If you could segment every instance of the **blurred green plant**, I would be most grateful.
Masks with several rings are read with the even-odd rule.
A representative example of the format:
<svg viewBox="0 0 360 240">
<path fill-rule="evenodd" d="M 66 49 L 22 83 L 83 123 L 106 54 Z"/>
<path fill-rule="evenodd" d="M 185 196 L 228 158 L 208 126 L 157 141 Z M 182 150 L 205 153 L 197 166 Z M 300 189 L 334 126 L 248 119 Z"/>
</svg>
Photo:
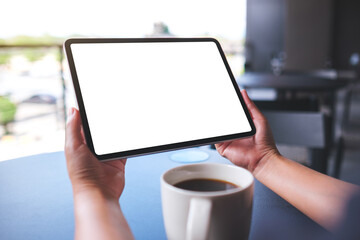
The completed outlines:
<svg viewBox="0 0 360 240">
<path fill-rule="evenodd" d="M 35 36 L 20 35 L 10 38 L 4 39 L 0 39 L 0 45 L 24 45 L 28 46 L 35 45 L 51 45 L 49 46 L 56 45 L 61 45 L 66 38 L 62 37 L 56 37 L 45 34 L 47 35 L 33 37 Z M 47 54 L 48 54 L 50 49 L 46 49 L 39 47 L 41 48 L 31 48 L 17 49 L 13 50 L 7 49 L 3 52 L 4 53 L 0 52 L 0 65 L 5 64 L 9 62 L 12 56 L 20 54 L 25 56 L 30 62 L 34 62 L 39 60 Z M 57 60 L 61 60 L 61 56 L 57 47 L 50 51 L 52 55 L 53 54 Z"/>
<path fill-rule="evenodd" d="M 10 60 L 12 56 L 12 54 L 8 52 L 0 52 L 0 65 L 4 65 L 10 62 Z"/>
<path fill-rule="evenodd" d="M 50 53 L 51 54 L 55 57 L 56 60 L 60 62 L 62 59 L 63 61 L 63 56 L 61 56 L 61 54 L 62 48 L 61 51 L 57 48 L 55 48 L 51 50 Z"/>
<path fill-rule="evenodd" d="M 1 96 L 0 97 L 0 125 L 4 126 L 5 134 L 9 134 L 10 132 L 8 128 L 8 124 L 13 121 L 14 121 L 17 107 L 15 103 L 11 102 L 7 97 Z"/>
<path fill-rule="evenodd" d="M 24 55 L 28 60 L 30 62 L 34 62 L 39 60 L 43 57 L 45 56 L 45 52 L 41 49 L 25 49 L 22 51 Z"/>
<path fill-rule="evenodd" d="M 47 45 L 60 44 L 62 43 L 64 39 L 62 38 L 52 36 L 48 35 L 45 35 L 37 37 L 24 35 L 20 35 L 5 40 L 6 45 L 7 44 L 16 45 Z"/>
</svg>

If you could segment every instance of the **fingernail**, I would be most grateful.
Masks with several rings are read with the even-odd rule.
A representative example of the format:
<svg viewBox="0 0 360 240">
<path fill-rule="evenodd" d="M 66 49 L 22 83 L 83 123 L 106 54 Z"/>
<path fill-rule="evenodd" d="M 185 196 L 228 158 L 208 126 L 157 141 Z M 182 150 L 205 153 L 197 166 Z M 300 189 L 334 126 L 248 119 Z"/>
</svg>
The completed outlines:
<svg viewBox="0 0 360 240">
<path fill-rule="evenodd" d="M 68 116 L 67 114 L 68 118 L 68 122 L 74 114 L 75 110 L 72 106 L 68 111 Z"/>
<path fill-rule="evenodd" d="M 72 106 L 68 111 L 68 116 L 69 116 L 73 115 L 74 111 L 74 109 Z"/>
</svg>

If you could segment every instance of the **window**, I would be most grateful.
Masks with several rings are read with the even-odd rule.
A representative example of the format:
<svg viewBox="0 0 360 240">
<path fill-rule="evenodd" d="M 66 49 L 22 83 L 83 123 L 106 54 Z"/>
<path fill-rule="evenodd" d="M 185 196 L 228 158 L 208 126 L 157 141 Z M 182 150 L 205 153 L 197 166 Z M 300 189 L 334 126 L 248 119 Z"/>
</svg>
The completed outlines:
<svg viewBox="0 0 360 240">
<path fill-rule="evenodd" d="M 39 153 L 63 150 L 65 121 L 64 108 L 74 105 L 74 99 L 71 82 L 67 69 L 67 63 L 62 59 L 61 44 L 66 38 L 75 36 L 90 37 L 151 37 L 155 36 L 190 37 L 215 37 L 220 41 L 235 76 L 241 74 L 243 70 L 243 46 L 245 33 L 246 7 L 246 0 L 226 0 L 222 1 L 202 0 L 193 1 L 189 0 L 176 1 L 162 0 L 148 1 L 144 0 L 124 1 L 109 0 L 99 1 L 73 1 L 69 0 L 55 1 L 37 0 L 33 1 L 17 0 L 6 0 L 3 5 L 6 10 L 0 16 L 0 22 L 6 23 L 0 33 L 0 161 Z"/>
</svg>

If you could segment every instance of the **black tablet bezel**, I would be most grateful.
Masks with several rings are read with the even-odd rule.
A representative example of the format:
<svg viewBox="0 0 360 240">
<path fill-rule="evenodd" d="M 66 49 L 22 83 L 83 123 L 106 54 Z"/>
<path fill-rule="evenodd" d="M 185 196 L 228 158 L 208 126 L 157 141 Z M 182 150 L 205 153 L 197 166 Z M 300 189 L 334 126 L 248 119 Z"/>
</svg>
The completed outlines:
<svg viewBox="0 0 360 240">
<path fill-rule="evenodd" d="M 93 154 L 101 161 L 130 157 L 154 153 L 186 148 L 211 144 L 251 136 L 255 134 L 256 130 L 250 114 L 243 99 L 239 88 L 233 75 L 220 44 L 216 39 L 212 38 L 72 38 L 65 41 L 64 46 L 65 53 L 67 57 L 68 62 L 77 101 L 82 122 L 86 143 Z M 125 151 L 99 155 L 95 152 L 87 118 L 86 111 L 83 100 L 73 57 L 71 50 L 71 44 L 118 43 L 148 43 L 150 42 L 211 42 L 215 43 L 218 49 L 239 99 L 246 115 L 248 121 L 251 127 L 251 131 L 242 133 L 238 133 L 227 135 L 195 140 L 150 147 Z"/>
</svg>

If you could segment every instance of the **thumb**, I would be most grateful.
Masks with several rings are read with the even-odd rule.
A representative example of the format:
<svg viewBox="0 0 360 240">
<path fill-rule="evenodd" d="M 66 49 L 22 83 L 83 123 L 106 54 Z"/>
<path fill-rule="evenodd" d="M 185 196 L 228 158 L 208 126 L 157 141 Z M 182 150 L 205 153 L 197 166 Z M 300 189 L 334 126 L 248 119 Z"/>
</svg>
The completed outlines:
<svg viewBox="0 0 360 240">
<path fill-rule="evenodd" d="M 72 107 L 69 111 L 65 134 L 65 150 L 70 151 L 70 150 L 74 150 L 76 149 L 83 144 L 83 138 L 81 132 L 81 122 L 79 113 L 77 109 L 73 108 Z"/>
<path fill-rule="evenodd" d="M 247 107 L 250 113 L 250 114 L 254 120 L 263 120 L 264 118 L 263 114 L 260 111 L 254 103 L 249 97 L 246 90 L 242 89 L 244 90 L 241 90 L 241 93 Z"/>
</svg>

